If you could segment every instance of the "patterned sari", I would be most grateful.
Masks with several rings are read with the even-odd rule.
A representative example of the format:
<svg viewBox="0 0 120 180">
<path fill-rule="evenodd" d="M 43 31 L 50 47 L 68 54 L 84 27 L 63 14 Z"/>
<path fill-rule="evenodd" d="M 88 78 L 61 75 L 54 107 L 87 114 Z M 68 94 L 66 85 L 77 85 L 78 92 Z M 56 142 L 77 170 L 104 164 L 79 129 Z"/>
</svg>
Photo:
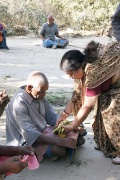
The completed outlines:
<svg viewBox="0 0 120 180">
<path fill-rule="evenodd" d="M 95 119 L 93 125 L 92 124 L 94 135 L 94 139 L 99 149 L 102 150 L 107 157 L 114 157 L 118 155 L 120 155 L 120 73 L 117 82 L 113 85 L 112 85 L 108 91 L 103 93 L 99 96 L 94 109 L 94 117 Z M 98 86 L 117 73 L 120 72 L 120 42 L 115 42 L 110 44 L 106 46 L 100 45 L 97 51 L 97 53 L 98 57 L 96 61 L 92 63 L 88 63 L 85 68 L 85 77 L 84 81 L 79 80 L 75 80 L 75 86 L 72 98 L 73 112 L 74 116 L 75 116 L 81 107 L 84 101 L 85 90 L 86 88 L 87 87 L 92 89 Z"/>
</svg>

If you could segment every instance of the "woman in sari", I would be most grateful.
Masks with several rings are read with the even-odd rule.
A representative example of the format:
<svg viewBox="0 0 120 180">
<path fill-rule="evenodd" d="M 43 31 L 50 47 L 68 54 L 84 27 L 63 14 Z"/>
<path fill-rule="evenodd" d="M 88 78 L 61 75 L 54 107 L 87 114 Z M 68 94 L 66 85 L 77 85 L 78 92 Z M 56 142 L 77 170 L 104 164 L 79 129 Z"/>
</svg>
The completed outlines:
<svg viewBox="0 0 120 180">
<path fill-rule="evenodd" d="M 71 131 L 77 128 L 87 117 L 94 107 L 94 117 L 95 119 L 93 125 L 92 124 L 94 135 L 94 139 L 97 145 L 96 149 L 102 150 L 104 154 L 108 157 L 112 157 L 112 162 L 115 164 L 120 164 L 120 72 L 119 74 L 120 68 L 120 43 L 116 42 L 106 45 L 108 46 L 101 45 L 92 41 L 88 45 L 84 51 L 84 54 L 77 50 L 70 50 L 64 54 L 61 60 L 60 66 L 63 71 L 75 80 L 75 86 L 72 98 L 71 98 L 57 122 L 59 124 L 63 120 L 70 114 L 73 113 L 74 119 L 71 125 L 63 126 L 66 133 Z"/>
</svg>

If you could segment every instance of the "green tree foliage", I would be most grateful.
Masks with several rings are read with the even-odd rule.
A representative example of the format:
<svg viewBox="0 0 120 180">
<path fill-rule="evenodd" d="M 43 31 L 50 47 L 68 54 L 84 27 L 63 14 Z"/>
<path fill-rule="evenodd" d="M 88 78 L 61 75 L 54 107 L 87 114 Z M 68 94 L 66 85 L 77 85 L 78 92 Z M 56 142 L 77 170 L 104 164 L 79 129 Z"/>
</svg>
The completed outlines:
<svg viewBox="0 0 120 180">
<path fill-rule="evenodd" d="M 114 13 L 119 3 L 119 0 L 97 0 L 99 1 L 91 0 L 39 0 L 0 0 L 0 13 L 1 21 L 5 23 L 8 27 L 12 27 L 18 25 L 27 26 L 27 27 L 35 32 L 38 32 L 38 30 L 42 24 L 42 23 L 46 22 L 46 18 L 48 14 L 53 13 L 55 16 L 56 21 L 58 24 L 60 28 L 66 28 L 68 27 L 77 30 L 95 30 L 99 28 L 103 28 L 105 26 L 110 25 L 110 21 L 111 17 Z"/>
</svg>

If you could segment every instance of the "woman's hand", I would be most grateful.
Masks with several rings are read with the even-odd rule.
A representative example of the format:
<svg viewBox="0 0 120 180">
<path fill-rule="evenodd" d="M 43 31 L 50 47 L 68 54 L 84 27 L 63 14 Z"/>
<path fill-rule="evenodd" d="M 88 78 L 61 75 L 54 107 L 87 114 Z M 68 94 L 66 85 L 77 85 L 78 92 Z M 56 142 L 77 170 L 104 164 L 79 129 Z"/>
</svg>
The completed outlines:
<svg viewBox="0 0 120 180">
<path fill-rule="evenodd" d="M 69 116 L 65 111 L 65 110 L 61 112 L 59 117 L 56 122 L 56 125 L 57 127 L 60 123 L 61 122 L 65 120 L 67 120 L 65 119 Z"/>
<path fill-rule="evenodd" d="M 65 121 L 63 120 L 67 119 L 61 116 L 57 119 L 55 127 L 56 126 L 57 127 L 58 126 L 60 122 Z"/>
<path fill-rule="evenodd" d="M 72 124 L 70 125 L 61 125 L 61 128 L 62 126 L 65 130 L 65 132 L 66 134 L 74 130 L 75 129 Z"/>
</svg>

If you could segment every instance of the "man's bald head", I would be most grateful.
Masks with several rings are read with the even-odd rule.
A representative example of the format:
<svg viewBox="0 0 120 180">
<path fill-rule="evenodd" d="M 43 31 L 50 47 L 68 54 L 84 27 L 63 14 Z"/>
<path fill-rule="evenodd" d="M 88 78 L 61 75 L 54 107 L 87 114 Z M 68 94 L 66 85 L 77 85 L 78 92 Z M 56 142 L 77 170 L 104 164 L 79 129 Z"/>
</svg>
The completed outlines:
<svg viewBox="0 0 120 180">
<path fill-rule="evenodd" d="M 49 25 L 52 25 L 54 21 L 54 16 L 55 15 L 51 14 L 49 16 L 48 14 L 47 21 Z"/>
<path fill-rule="evenodd" d="M 32 85 L 34 87 L 38 87 L 39 84 L 48 85 L 48 80 L 46 76 L 42 73 L 38 71 L 34 71 L 30 73 L 27 79 L 27 86 L 30 85 Z"/>
<path fill-rule="evenodd" d="M 48 19 L 53 19 L 54 21 L 54 15 L 53 14 L 49 14 L 47 18 Z"/>
</svg>

